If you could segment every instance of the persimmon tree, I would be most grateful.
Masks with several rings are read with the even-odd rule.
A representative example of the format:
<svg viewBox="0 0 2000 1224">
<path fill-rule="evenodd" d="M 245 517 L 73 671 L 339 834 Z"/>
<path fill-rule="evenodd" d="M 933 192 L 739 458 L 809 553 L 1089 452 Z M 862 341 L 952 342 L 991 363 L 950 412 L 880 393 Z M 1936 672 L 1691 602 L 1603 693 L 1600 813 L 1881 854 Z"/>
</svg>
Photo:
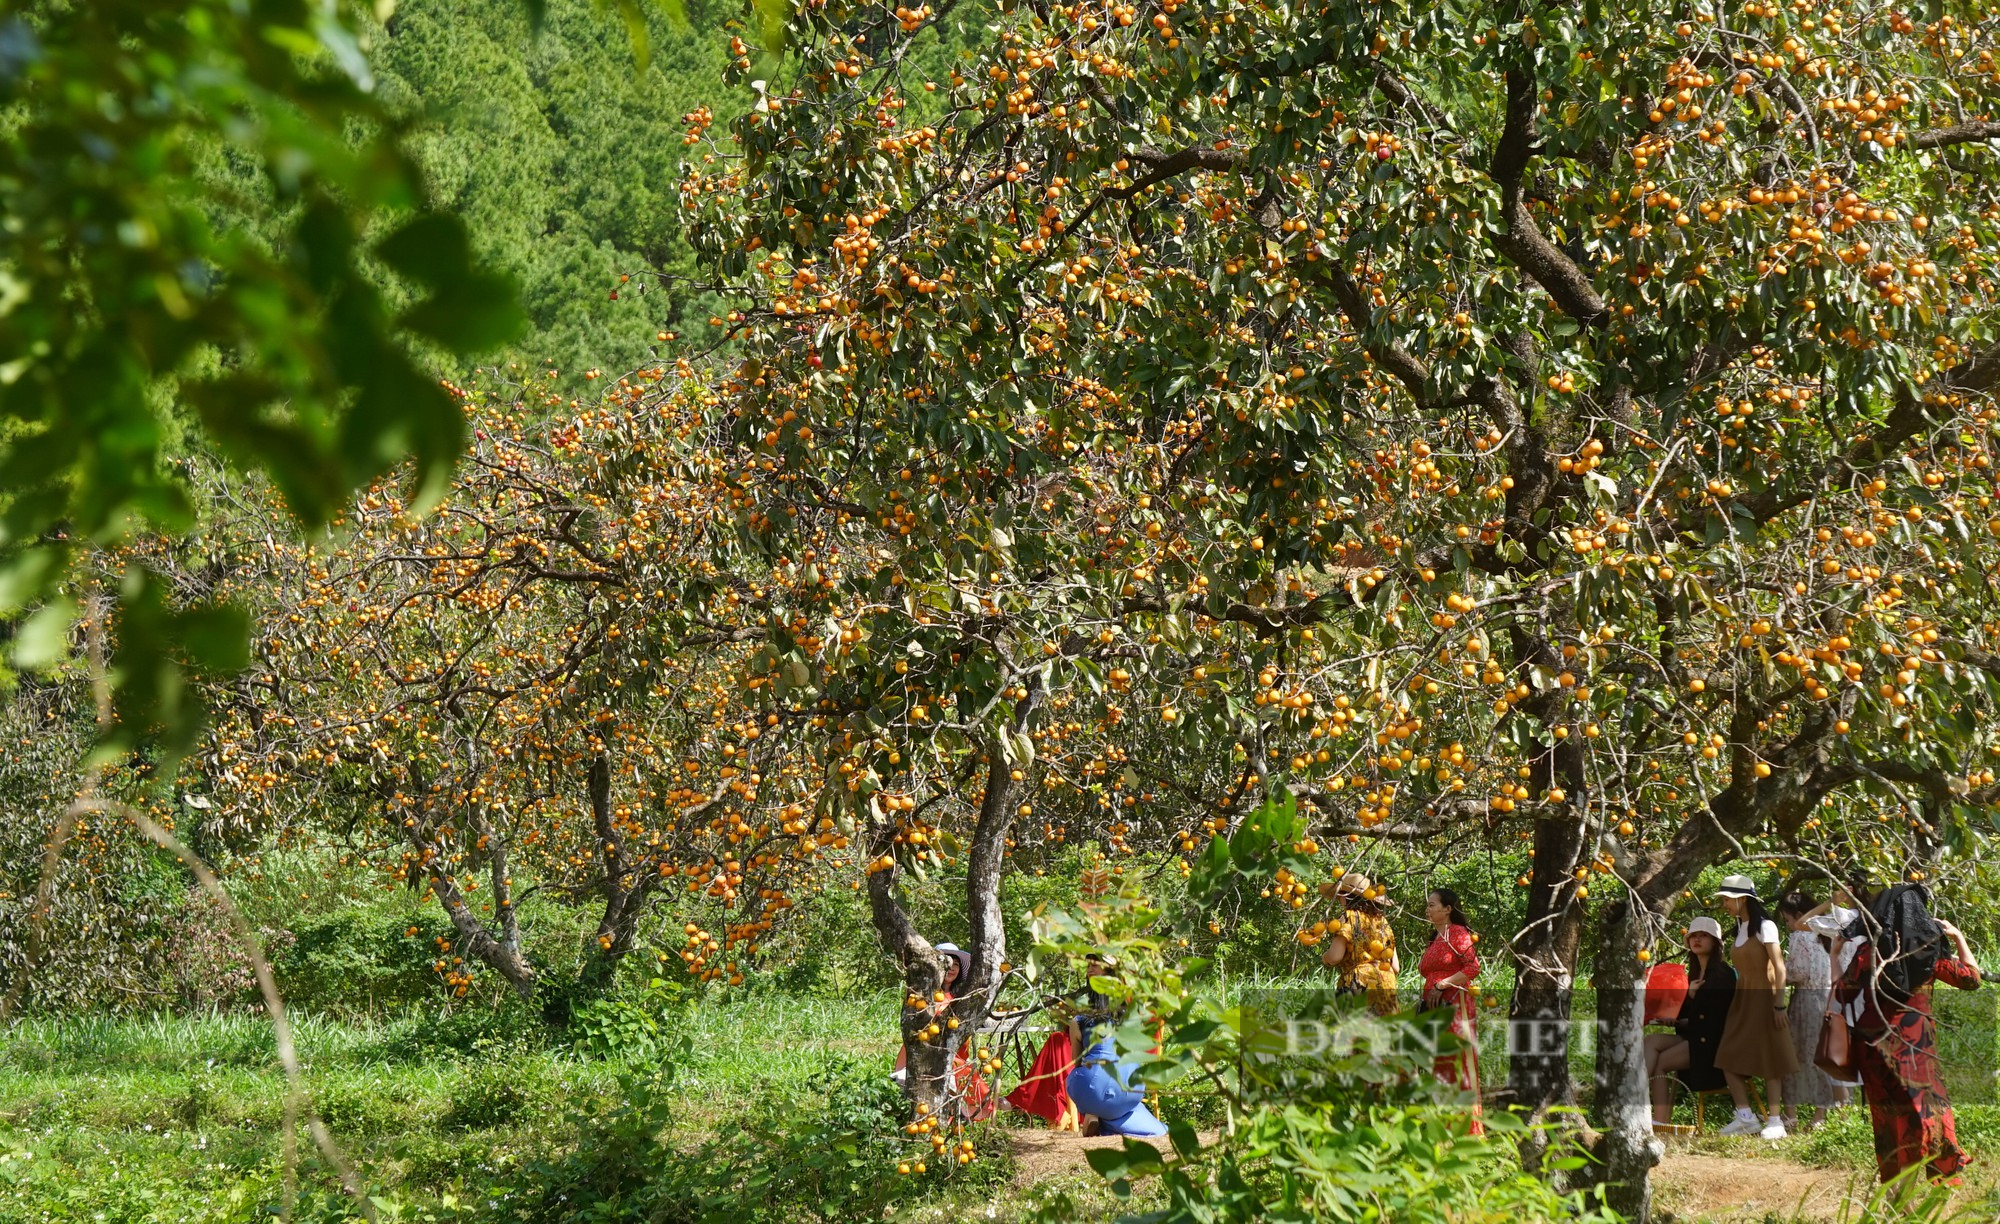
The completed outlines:
<svg viewBox="0 0 2000 1224">
<path fill-rule="evenodd" d="M 1718 858 L 1773 850 L 1810 858 L 1846 794 L 1868 792 L 1917 822 L 1924 872 L 1965 849 L 1991 805 L 1992 620 L 1980 610 L 1992 557 L 1995 188 L 1993 17 L 1977 7 L 1923 21 L 1893 5 L 1257 5 L 1225 0 L 1010 5 L 948 80 L 914 78 L 905 50 L 952 5 L 886 8 L 813 0 L 794 16 L 795 82 L 773 89 L 688 173 L 683 199 L 745 361 L 719 391 L 718 434 L 739 449 L 740 556 L 806 578 L 762 645 L 781 694 L 804 692 L 853 754 L 853 818 L 873 820 L 875 921 L 922 1003 L 939 963 L 896 903 L 897 842 L 928 800 L 882 801 L 947 778 L 977 798 L 967 869 L 974 988 L 952 1005 L 962 1027 L 985 1007 L 1006 959 L 995 906 L 998 865 L 1023 818 L 1034 736 L 1067 669 L 1107 688 L 1101 734 L 1144 720 L 1175 728 L 1195 757 L 1243 751 L 1242 786 L 1283 786 L 1314 803 L 1334 835 L 1427 837 L 1481 826 L 1532 846 L 1527 924 L 1511 937 L 1517 1022 L 1565 1023 L 1589 903 L 1603 902 L 1595 960 L 1602 1024 L 1598 1151 L 1627 1211 L 1643 1215 L 1651 1142 L 1636 1057 L 1641 960 L 1694 873 Z M 1512 1058 L 1509 1096 L 1533 1112 L 1571 1097 L 1560 1046 Z"/>
<path fill-rule="evenodd" d="M 545 1000 L 559 1020 L 575 989 L 599 990 L 639 940 L 641 920 L 658 892 L 678 890 L 747 904 L 730 942 L 749 944 L 790 901 L 771 888 L 751 899 L 744 878 L 777 863 L 770 830 L 751 827 L 764 762 L 783 730 L 755 722 L 728 678 L 735 649 L 727 633 L 663 640 L 661 567 L 687 568 L 690 545 L 718 514 L 719 487 L 699 471 L 655 464 L 649 434 L 684 435 L 692 426 L 681 400 L 658 405 L 639 422 L 622 394 L 543 428 L 555 397 L 544 391 L 474 404 L 475 442 L 450 493 L 435 512 L 418 515 L 392 485 L 372 487 L 336 523 L 335 535 L 312 546 L 238 530 L 229 591 L 260 611 L 254 665 L 218 701 L 222 714 L 198 764 L 221 818 L 272 836 L 334 837 L 352 862 L 434 895 L 458 934 L 437 968 L 461 994 L 481 964 L 531 998 L 541 975 L 523 954 L 516 902 L 532 886 L 601 900 L 600 923 L 587 939 L 582 976 Z M 677 950 L 702 981 L 736 971 L 708 933 L 691 928 Z M 836 836 L 790 842 L 798 861 Z"/>
</svg>

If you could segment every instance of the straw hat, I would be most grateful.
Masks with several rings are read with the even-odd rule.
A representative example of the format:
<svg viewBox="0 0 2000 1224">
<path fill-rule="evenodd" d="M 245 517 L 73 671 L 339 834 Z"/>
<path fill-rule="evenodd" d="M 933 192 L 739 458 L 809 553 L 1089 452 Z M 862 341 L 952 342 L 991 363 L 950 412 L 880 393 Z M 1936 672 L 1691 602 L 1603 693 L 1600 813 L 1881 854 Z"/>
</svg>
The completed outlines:
<svg viewBox="0 0 2000 1224">
<path fill-rule="evenodd" d="M 1726 877 L 1712 895 L 1718 897 L 1743 897 L 1758 899 L 1758 893 L 1755 883 L 1746 875 L 1731 875 Z"/>
</svg>

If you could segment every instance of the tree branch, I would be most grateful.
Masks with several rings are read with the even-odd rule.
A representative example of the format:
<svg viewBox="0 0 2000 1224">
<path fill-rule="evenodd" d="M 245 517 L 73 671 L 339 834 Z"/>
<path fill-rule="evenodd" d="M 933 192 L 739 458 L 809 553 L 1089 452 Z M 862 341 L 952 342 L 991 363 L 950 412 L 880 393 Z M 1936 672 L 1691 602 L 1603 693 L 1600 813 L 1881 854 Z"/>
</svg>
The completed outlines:
<svg viewBox="0 0 2000 1224">
<path fill-rule="evenodd" d="M 1506 73 L 1507 97 L 1505 126 L 1490 163 L 1489 175 L 1501 188 L 1505 231 L 1495 236 L 1495 243 L 1522 271 L 1535 280 L 1567 315 L 1587 325 L 1601 325 L 1609 320 L 1609 310 L 1585 273 L 1542 234 L 1528 210 L 1522 191 L 1522 178 L 1535 152 L 1537 97 L 1534 78 L 1529 73 L 1517 70 Z"/>
<path fill-rule="evenodd" d="M 1909 134 L 1904 141 L 1913 148 L 1926 149 L 2000 139 L 2000 121 L 1970 121 L 1950 126 Z"/>
<path fill-rule="evenodd" d="M 1081 211 L 1064 228 L 1064 232 L 1077 230 L 1106 200 L 1127 200 L 1153 186 L 1195 169 L 1228 170 L 1241 168 L 1247 162 L 1242 154 L 1206 147 L 1190 147 L 1170 153 L 1146 146 L 1131 156 L 1147 168 L 1147 172 L 1125 187 L 1107 187 L 1099 191 Z"/>
</svg>

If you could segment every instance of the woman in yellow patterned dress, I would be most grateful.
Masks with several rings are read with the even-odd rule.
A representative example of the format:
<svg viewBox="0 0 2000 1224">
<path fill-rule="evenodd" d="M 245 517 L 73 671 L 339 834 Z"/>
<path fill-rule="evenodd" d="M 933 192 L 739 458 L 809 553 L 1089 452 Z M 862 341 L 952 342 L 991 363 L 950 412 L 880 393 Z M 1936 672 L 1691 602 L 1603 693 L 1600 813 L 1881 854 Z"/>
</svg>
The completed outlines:
<svg viewBox="0 0 2000 1224">
<path fill-rule="evenodd" d="M 1387 1016 L 1398 1010 L 1397 985 L 1399 966 L 1393 930 L 1385 917 L 1378 892 L 1366 876 L 1350 871 L 1339 880 L 1332 891 L 1345 908 L 1343 919 L 1331 923 L 1321 963 L 1336 970 L 1339 994 L 1364 994 L 1368 1008 L 1376 1014 Z"/>
</svg>

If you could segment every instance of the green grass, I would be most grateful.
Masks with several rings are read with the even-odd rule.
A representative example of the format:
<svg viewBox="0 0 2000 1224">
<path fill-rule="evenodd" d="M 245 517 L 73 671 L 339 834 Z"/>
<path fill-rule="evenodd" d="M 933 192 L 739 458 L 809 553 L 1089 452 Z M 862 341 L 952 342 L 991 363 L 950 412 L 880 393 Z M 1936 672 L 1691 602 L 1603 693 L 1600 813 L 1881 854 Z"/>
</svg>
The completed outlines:
<svg viewBox="0 0 2000 1224">
<path fill-rule="evenodd" d="M 268 1023 L 252 1015 L 31 1020 L 0 1035 L 0 1220 L 140 1222 L 265 1220 L 284 1196 L 279 1140 L 286 1088 Z M 507 1218 L 493 1201 L 538 1164 L 581 1150 L 590 1140 L 577 1115 L 611 1110 L 622 1097 L 620 1076 L 646 1075 L 650 1065 L 588 1058 L 547 1041 L 534 1027 L 459 1023 L 463 1050 L 425 1041 L 454 1023 L 416 1017 L 372 1023 L 333 1023 L 306 1014 L 293 1019 L 307 1093 L 341 1150 L 371 1189 L 418 1218 L 467 1219 Z M 669 1107 L 669 1145 L 690 1151 L 774 1102 L 806 1097 L 812 1076 L 859 1056 L 889 1067 L 887 1019 L 895 1013 L 896 996 L 817 999 L 763 993 L 696 1007 L 679 1018 L 689 1043 L 679 1060 Z M 299 1160 L 299 1219 L 349 1219 L 331 1171 L 309 1150 Z"/>
<path fill-rule="evenodd" d="M 107 1224 L 229 1224 L 270 1219 L 287 1196 L 279 1139 L 286 1092 L 269 1022 L 254 1015 L 227 1013 L 184 1017 L 30 1019 L 0 1034 L 0 1223 L 103 1221 Z M 386 1219 L 480 1221 L 555 1219 L 535 1198 L 616 1136 L 616 1108 L 658 1060 L 587 1058 L 514 1010 L 469 1009 L 450 1015 L 419 1013 L 350 1022 L 303 1013 L 292 1018 L 309 1099 L 365 1185 L 384 1200 Z M 701 1001 L 670 1016 L 666 1028 L 679 1045 L 663 1119 L 665 1148 L 688 1158 L 759 1120 L 808 1115 L 826 1107 L 824 1076 L 870 1079 L 889 1070 L 897 995 L 894 991 L 827 997 L 761 989 Z M 901 1203 L 898 1219 L 989 1218 L 1019 1218 L 1039 1195 L 1007 1189 L 1004 1144 L 987 1142 L 986 1170 Z M 1756 1152 L 1864 1174 L 1873 1167 L 1866 1109 L 1856 1104 L 1814 1132 Z M 333 1172 L 301 1137 L 296 1219 L 354 1219 Z M 1983 1159 L 2000 1158 L 2000 1108 L 1958 1075 L 1969 1090 L 1957 1109 L 1962 1142 Z M 1098 1182 L 1082 1173 L 1063 1184 L 1109 1216 L 1116 1210 Z M 1242 977 L 1230 989 L 1281 987 L 1283 979 Z M 1498 1058 L 1489 1061 L 1489 1080 L 1505 1075 Z"/>
</svg>

